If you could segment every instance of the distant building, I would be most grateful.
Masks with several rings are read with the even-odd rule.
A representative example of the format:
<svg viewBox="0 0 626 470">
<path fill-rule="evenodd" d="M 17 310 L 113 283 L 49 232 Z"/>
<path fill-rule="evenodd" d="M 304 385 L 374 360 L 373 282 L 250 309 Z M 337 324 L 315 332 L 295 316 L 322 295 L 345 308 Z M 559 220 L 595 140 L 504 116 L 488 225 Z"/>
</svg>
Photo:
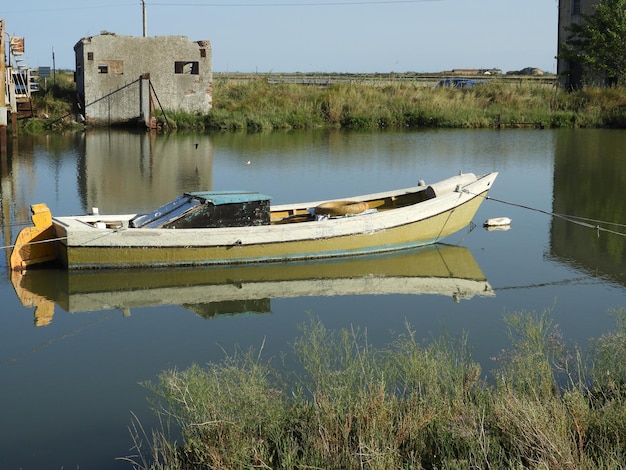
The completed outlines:
<svg viewBox="0 0 626 470">
<path fill-rule="evenodd" d="M 558 31 L 558 55 L 561 55 L 562 44 L 566 42 L 570 34 L 567 29 L 574 23 L 579 23 L 582 19 L 581 14 L 585 14 L 589 15 L 593 14 L 596 6 L 600 0 L 559 0 Z M 557 58 L 557 73 L 561 85 L 569 89 L 578 88 L 583 85 L 586 78 L 582 65 Z"/>
<path fill-rule="evenodd" d="M 76 62 L 76 86 L 82 113 L 87 122 L 98 125 L 117 125 L 149 122 L 150 109 L 161 108 L 165 111 L 177 111 L 189 113 L 206 113 L 212 108 L 212 52 L 210 41 L 189 41 L 185 36 L 167 36 L 145 37 L 120 36 L 110 33 L 103 33 L 99 35 L 81 39 L 74 47 Z"/>
<path fill-rule="evenodd" d="M 485 69 L 454 69 L 446 73 L 457 75 L 502 75 L 502 70 L 497 68 Z"/>
</svg>

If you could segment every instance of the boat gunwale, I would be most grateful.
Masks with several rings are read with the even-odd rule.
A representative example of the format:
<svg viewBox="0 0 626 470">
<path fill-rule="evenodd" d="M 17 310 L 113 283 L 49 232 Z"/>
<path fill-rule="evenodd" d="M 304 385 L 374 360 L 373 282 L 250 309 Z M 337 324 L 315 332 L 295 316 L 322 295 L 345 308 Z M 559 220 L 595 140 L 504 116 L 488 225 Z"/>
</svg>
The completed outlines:
<svg viewBox="0 0 626 470">
<path fill-rule="evenodd" d="M 104 229 L 92 228 L 86 224 L 78 230 L 73 231 L 74 236 L 93 234 L 97 237 L 89 240 L 78 240 L 73 244 L 68 234 L 58 241 L 69 247 L 102 247 L 170 249 L 180 247 L 183 237 L 187 240 L 184 245 L 190 248 L 198 248 L 219 246 L 266 245 L 292 243 L 319 238 L 329 240 L 363 234 L 373 234 L 429 220 L 451 211 L 470 202 L 483 194 L 477 194 L 460 203 L 445 207 L 441 210 L 418 218 L 402 217 L 403 214 L 417 210 L 414 205 L 393 209 L 393 218 L 399 219 L 392 224 L 387 221 L 390 217 L 389 211 L 368 213 L 368 214 L 325 219 L 308 224 L 272 225 L 245 227 L 228 227 L 184 229 L 184 237 L 179 236 L 183 230 L 161 229 Z M 211 233 L 211 240 L 192 240 L 188 238 Z M 118 241 L 123 237 L 127 243 L 123 244 L 107 243 L 112 236 L 112 240 Z M 251 235 L 259 237 L 262 233 L 268 237 L 250 239 Z M 368 228 L 361 219 L 365 217 L 370 223 Z M 278 238 L 282 234 L 290 234 L 289 238 Z M 159 238 L 157 247 L 153 244 L 155 237 Z M 325 228 L 333 229 L 331 234 Z M 426 243 L 438 240 L 436 237 Z M 145 244 L 138 243 L 144 239 Z M 325 232 L 321 238 L 320 232 Z M 96 243 L 100 238 L 102 243 Z M 242 236 L 248 238 L 243 241 Z M 71 229 L 76 227 L 66 226 Z M 220 235 L 220 240 L 215 239 Z"/>
<path fill-rule="evenodd" d="M 195 242 L 190 244 L 195 247 L 206 246 L 244 244 L 248 245 L 293 242 L 309 238 L 323 237 L 328 239 L 363 233 L 374 233 L 432 218 L 466 203 L 477 197 L 482 197 L 490 188 L 490 183 L 483 186 L 480 193 L 472 193 L 466 189 L 473 185 L 483 182 L 484 178 L 491 175 L 493 180 L 498 173 L 488 173 L 463 186 L 459 191 L 454 190 L 427 200 L 396 208 L 341 217 L 318 220 L 312 223 L 276 224 L 253 226 L 174 229 L 166 228 L 98 228 L 89 224 L 98 221 L 120 222 L 127 223 L 135 214 L 117 215 L 106 215 L 100 214 L 76 216 L 52 217 L 54 224 L 62 227 L 68 239 L 60 241 L 67 246 L 99 246 L 96 241 L 102 237 L 102 246 L 112 247 L 110 241 L 111 235 L 120 235 L 113 239 L 123 238 L 128 242 L 135 237 L 137 242 L 145 235 L 151 242 L 155 236 L 168 240 L 159 240 L 166 248 L 180 244 L 182 238 L 190 238 L 195 236 L 212 234 L 211 242 L 202 244 Z M 376 200 L 382 196 L 389 197 L 400 194 L 410 194 L 410 190 L 422 190 L 426 185 L 379 193 L 375 193 L 349 198 L 351 200 Z M 286 207 L 303 208 L 315 202 L 275 206 L 281 208 Z M 80 238 L 89 234 L 98 236 L 94 239 L 74 241 L 70 238 Z M 408 215 L 417 211 L 422 212 L 424 216 L 414 217 Z M 238 238 L 244 235 L 254 237 L 245 241 Z M 286 234 L 286 238 L 266 238 L 281 235 Z M 140 246 L 131 242 L 120 246 Z M 459 197 L 466 199 L 462 203 L 458 201 Z"/>
<path fill-rule="evenodd" d="M 444 238 L 454 233 L 461 228 L 427 238 L 417 238 L 413 240 L 399 243 L 388 243 L 362 246 L 346 251 L 345 249 L 316 251 L 301 251 L 288 253 L 264 255 L 260 254 L 199 260 L 195 260 L 187 258 L 173 261 L 179 257 L 170 257 L 166 260 L 159 260 L 159 255 L 147 262 L 125 262 L 115 261 L 111 263 L 101 261 L 73 262 L 66 264 L 67 268 L 72 270 L 95 269 L 136 268 L 151 266 L 158 268 L 213 265 L 222 266 L 284 262 L 305 261 L 317 259 L 329 259 L 398 251 L 429 245 L 440 242 Z M 221 245 L 215 244 L 190 246 L 154 244 L 123 246 L 117 245 L 107 246 L 81 245 L 65 246 L 65 250 L 135 250 L 155 252 L 162 252 L 197 250 L 228 250 L 232 248 L 243 247 L 243 244 L 233 244 Z M 254 244 L 250 243 L 245 245 L 249 250 L 255 247 L 263 247 L 268 248 L 273 245 L 282 245 L 297 244 L 308 241 L 301 239 L 290 242 L 279 241 Z M 351 235 L 324 239 L 324 243 L 333 243 L 333 239 L 375 235 L 371 233 L 356 233 Z M 440 216 L 448 212 L 452 212 L 456 209 L 473 201 L 478 195 L 469 199 L 465 203 L 443 212 Z M 426 219 L 408 221 L 406 225 L 422 224 Z"/>
</svg>

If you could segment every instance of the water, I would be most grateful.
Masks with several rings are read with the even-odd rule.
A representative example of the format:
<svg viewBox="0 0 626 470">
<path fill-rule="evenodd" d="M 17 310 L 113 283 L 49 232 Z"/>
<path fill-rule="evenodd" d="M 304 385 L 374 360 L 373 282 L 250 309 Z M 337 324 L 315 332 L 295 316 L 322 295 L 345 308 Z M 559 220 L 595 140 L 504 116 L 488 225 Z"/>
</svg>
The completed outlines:
<svg viewBox="0 0 626 470">
<path fill-rule="evenodd" d="M 508 312 L 549 310 L 567 340 L 585 347 L 588 340 L 611 331 L 615 327 L 609 310 L 626 305 L 625 237 L 578 226 L 539 212 L 497 201 L 511 202 L 542 210 L 624 223 L 626 200 L 620 195 L 626 179 L 626 159 L 620 151 L 626 143 L 626 132 L 598 130 L 449 130 L 441 131 L 361 133 L 326 131 L 250 135 L 178 135 L 151 137 L 142 133 L 98 131 L 79 135 L 24 137 L 9 143 L 9 154 L 1 159 L 1 245 L 9 245 L 29 215 L 29 204 L 45 201 L 55 215 L 78 214 L 97 206 L 101 213 L 148 211 L 186 191 L 236 189 L 252 190 L 271 195 L 274 203 L 341 197 L 414 185 L 419 178 L 431 183 L 461 171 L 479 173 L 499 171 L 499 178 L 474 219 L 478 227 L 458 233 L 446 241 L 468 249 L 451 257 L 465 266 L 476 264 L 494 293 L 460 300 L 449 291 L 425 293 L 426 280 L 409 292 L 385 293 L 384 283 L 364 284 L 358 294 L 343 282 L 345 272 L 376 269 L 389 276 L 407 264 L 427 265 L 426 258 L 375 259 L 369 267 L 355 265 L 303 267 L 294 271 L 308 278 L 307 270 L 330 274 L 310 291 L 298 291 L 290 270 L 279 273 L 292 279 L 286 286 L 264 286 L 267 295 L 235 298 L 232 281 L 215 290 L 225 299 L 209 305 L 181 286 L 165 293 L 157 289 L 167 274 L 140 273 L 125 276 L 68 277 L 58 273 L 43 281 L 44 295 L 57 301 L 38 309 L 21 302 L 12 285 L 5 256 L 2 261 L 0 351 L 0 452 L 4 468 L 87 468 L 92 469 L 131 468 L 115 458 L 134 454 L 127 429 L 135 412 L 147 429 L 157 425 L 140 382 L 156 379 L 161 370 L 218 360 L 236 348 L 263 347 L 267 358 L 288 353 L 301 324 L 313 315 L 330 328 L 356 327 L 367 330 L 371 342 L 382 346 L 408 322 L 420 338 L 465 332 L 485 375 L 495 366 L 491 358 L 510 345 L 503 316 Z M 485 218 L 508 216 L 514 221 L 509 231 L 485 231 L 481 226 Z M 188 287 L 197 282 L 198 272 L 171 275 Z M 119 296 L 96 296 L 94 285 L 105 291 L 124 290 L 123 306 Z M 201 276 L 234 277 L 234 272 L 208 272 Z M 256 272 L 236 273 L 236 279 L 255 279 Z"/>
</svg>

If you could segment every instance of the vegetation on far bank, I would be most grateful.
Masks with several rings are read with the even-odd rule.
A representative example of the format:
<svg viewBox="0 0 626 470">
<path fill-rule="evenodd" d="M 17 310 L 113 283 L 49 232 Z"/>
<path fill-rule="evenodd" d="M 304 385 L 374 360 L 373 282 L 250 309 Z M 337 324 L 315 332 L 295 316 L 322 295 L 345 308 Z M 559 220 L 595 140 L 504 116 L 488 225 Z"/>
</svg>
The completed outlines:
<svg viewBox="0 0 626 470">
<path fill-rule="evenodd" d="M 423 128 L 480 128 L 533 126 L 540 127 L 622 127 L 626 125 L 626 88 L 590 88 L 570 93 L 553 86 L 522 80 L 516 82 L 502 81 L 496 79 L 470 88 L 434 88 L 418 82 L 401 82 L 378 85 L 346 83 L 320 87 L 285 84 L 271 84 L 264 80 L 243 83 L 229 82 L 215 84 L 214 109 L 206 116 L 196 116 L 185 122 L 176 113 L 172 116 L 177 124 L 194 128 L 216 130 L 262 130 L 320 128 L 326 127 L 352 129 Z"/>
<path fill-rule="evenodd" d="M 250 132 L 318 128 L 366 129 L 413 128 L 458 128 L 535 127 L 550 128 L 603 127 L 626 128 L 626 87 L 595 88 L 590 86 L 570 93 L 554 85 L 529 79 L 512 80 L 492 79 L 470 88 L 435 88 L 418 81 L 393 81 L 377 83 L 336 83 L 325 86 L 318 86 L 287 83 L 270 83 L 265 76 L 251 80 L 215 79 L 213 89 L 213 109 L 206 115 L 197 115 L 166 110 L 164 114 L 158 111 L 158 119 L 163 129 L 176 129 L 198 131 L 246 131 Z M 59 72 L 56 77 L 56 82 L 34 97 L 37 117 L 20 120 L 21 132 L 35 132 L 70 129 L 82 126 L 76 123 L 77 108 L 74 83 L 71 74 Z"/>
<path fill-rule="evenodd" d="M 568 348 L 549 315 L 524 312 L 506 316 L 512 347 L 496 358 L 496 369 L 488 376 L 472 358 L 466 337 L 419 341 L 408 325 L 405 333 L 396 335 L 390 345 L 379 349 L 370 344 L 364 331 L 329 331 L 313 318 L 294 344 L 294 352 L 301 365 L 299 374 L 286 376 L 259 351 L 239 352 L 218 363 L 162 372 L 157 383 L 146 384 L 154 395 L 154 406 L 164 428 L 146 432 L 137 418 L 130 427 L 138 454 L 125 458 L 140 469 L 241 469 L 250 468 L 433 469 L 618 469 L 626 459 L 626 310 L 615 310 L 616 330 L 590 342 L 586 360 L 580 348 Z M 174 442 L 169 433 L 170 428 L 180 430 L 181 442 Z"/>
</svg>

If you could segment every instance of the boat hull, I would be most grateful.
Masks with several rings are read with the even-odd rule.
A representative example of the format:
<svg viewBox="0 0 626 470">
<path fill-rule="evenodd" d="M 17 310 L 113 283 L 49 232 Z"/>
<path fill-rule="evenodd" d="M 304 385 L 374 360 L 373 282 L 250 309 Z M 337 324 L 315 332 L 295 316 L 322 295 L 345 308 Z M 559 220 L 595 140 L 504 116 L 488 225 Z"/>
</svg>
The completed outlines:
<svg viewBox="0 0 626 470">
<path fill-rule="evenodd" d="M 422 220 L 412 221 L 392 227 L 377 230 L 318 238 L 287 240 L 278 237 L 272 241 L 247 244 L 239 238 L 228 244 L 191 246 L 187 245 L 165 244 L 163 240 L 156 244 L 143 243 L 135 246 L 124 246 L 111 240 L 111 245 L 92 246 L 79 244 L 72 246 L 61 242 L 59 246 L 60 261 L 70 269 L 111 268 L 228 264 L 270 262 L 337 257 L 398 250 L 432 244 L 460 230 L 469 224 L 483 199 L 482 195 L 455 208 Z"/>
<path fill-rule="evenodd" d="M 318 216 L 310 213 L 324 201 L 287 205 L 272 206 L 271 223 L 249 226 L 231 225 L 206 228 L 136 228 L 132 225 L 138 214 L 118 215 L 92 215 L 52 218 L 56 260 L 69 269 L 99 269 L 217 265 L 278 262 L 341 257 L 394 251 L 433 244 L 468 226 L 476 213 L 498 173 L 490 173 L 479 177 L 472 174 L 463 174 L 426 186 L 422 184 L 416 187 L 353 197 L 353 201 L 366 203 L 367 210 L 362 213 L 336 217 Z M 18 260 L 11 265 L 15 269 L 25 266 L 29 260 Z"/>
</svg>

